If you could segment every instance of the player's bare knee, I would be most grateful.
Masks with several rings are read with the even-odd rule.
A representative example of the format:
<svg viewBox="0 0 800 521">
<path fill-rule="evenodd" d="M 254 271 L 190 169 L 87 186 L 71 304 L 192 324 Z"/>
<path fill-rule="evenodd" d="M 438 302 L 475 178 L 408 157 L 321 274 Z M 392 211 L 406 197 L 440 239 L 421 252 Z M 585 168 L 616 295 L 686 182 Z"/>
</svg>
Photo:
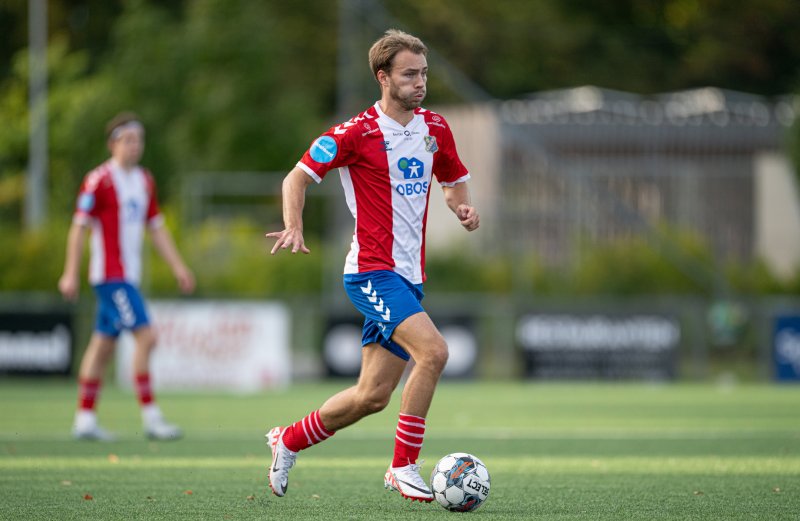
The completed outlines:
<svg viewBox="0 0 800 521">
<path fill-rule="evenodd" d="M 361 393 L 359 394 L 359 407 L 363 412 L 365 416 L 379 412 L 386 408 L 390 401 L 391 397 L 391 389 L 381 387 L 377 387 Z"/>
<path fill-rule="evenodd" d="M 439 373 L 443 371 L 449 358 L 449 352 L 447 344 L 443 341 L 441 343 L 436 345 L 431 351 L 431 359 L 430 364 L 431 368 Z"/>
<path fill-rule="evenodd" d="M 157 336 L 155 332 L 152 328 L 148 328 L 137 332 L 136 337 L 136 344 L 138 348 L 149 351 L 153 351 L 157 344 Z"/>
<path fill-rule="evenodd" d="M 440 341 L 432 341 L 425 348 L 418 351 L 418 356 L 415 360 L 416 364 L 426 368 L 434 373 L 441 374 L 449 358 L 449 354 L 447 345 L 442 338 Z"/>
</svg>

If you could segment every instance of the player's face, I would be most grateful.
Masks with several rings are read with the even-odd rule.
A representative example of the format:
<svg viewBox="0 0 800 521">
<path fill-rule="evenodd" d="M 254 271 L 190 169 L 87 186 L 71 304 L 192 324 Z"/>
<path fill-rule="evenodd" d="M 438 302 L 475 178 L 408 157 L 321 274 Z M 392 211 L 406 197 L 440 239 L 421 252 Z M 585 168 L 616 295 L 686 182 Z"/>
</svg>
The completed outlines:
<svg viewBox="0 0 800 521">
<path fill-rule="evenodd" d="M 112 155 L 122 166 L 131 167 L 137 165 L 142 156 L 144 149 L 144 133 L 141 128 L 134 127 L 122 129 L 118 137 L 112 140 L 109 145 Z"/>
<path fill-rule="evenodd" d="M 426 94 L 426 88 L 428 67 L 426 57 L 421 54 L 416 54 L 404 49 L 395 56 L 392 68 L 388 78 L 389 95 L 392 101 L 396 102 L 405 110 L 411 111 L 421 106 Z"/>
</svg>

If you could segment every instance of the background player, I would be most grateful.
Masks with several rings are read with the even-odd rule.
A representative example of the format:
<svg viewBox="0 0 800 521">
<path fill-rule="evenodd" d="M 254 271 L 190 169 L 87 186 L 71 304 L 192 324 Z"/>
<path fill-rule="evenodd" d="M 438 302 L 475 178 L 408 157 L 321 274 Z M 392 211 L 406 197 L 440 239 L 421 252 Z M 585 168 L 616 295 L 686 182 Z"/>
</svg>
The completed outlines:
<svg viewBox="0 0 800 521">
<path fill-rule="evenodd" d="M 288 427 L 275 427 L 267 434 L 273 457 L 268 479 L 274 494 L 283 497 L 288 487 L 288 470 L 294 465 L 297 452 L 326 439 L 338 430 L 386 407 L 411 357 L 415 362 L 403 389 L 400 413 L 396 430 L 394 457 L 385 475 L 384 486 L 411 500 L 431 501 L 433 496 L 419 473 L 418 458 L 424 438 L 426 417 L 440 376 L 448 357 L 448 345 L 420 304 L 423 295 L 425 236 L 428 200 L 433 174 L 442 186 L 446 203 L 467 231 L 478 229 L 479 215 L 471 205 L 466 182 L 470 177 L 457 154 L 451 131 L 442 116 L 420 108 L 426 93 L 427 71 L 426 46 L 416 37 L 391 29 L 369 49 L 369 62 L 381 91 L 381 99 L 363 113 L 319 136 L 283 182 L 284 231 L 266 234 L 276 240 L 271 253 L 284 249 L 309 253 L 303 238 L 302 213 L 306 190 L 312 181 L 321 182 L 328 171 L 338 166 L 348 205 L 355 219 L 355 232 L 344 270 L 344 286 L 352 302 L 365 317 L 362 338 L 362 366 L 357 384 L 329 398 L 321 407 Z"/>
<path fill-rule="evenodd" d="M 138 164 L 144 150 L 144 129 L 135 113 L 121 113 L 111 120 L 106 129 L 111 158 L 87 174 L 82 183 L 76 209 L 68 236 L 64 271 L 58 283 L 60 292 L 68 300 L 76 300 L 79 294 L 79 272 L 86 233 L 91 229 L 91 251 L 89 278 L 97 297 L 98 306 L 95 330 L 82 359 L 79 375 L 79 401 L 72 433 L 77 439 L 110 440 L 114 437 L 99 425 L 95 409 L 105 370 L 112 357 L 118 336 L 125 329 L 131 330 L 135 340 L 133 364 L 136 392 L 139 400 L 145 435 L 154 439 L 178 439 L 182 430 L 166 421 L 154 399 L 150 381 L 149 360 L 156 343 L 156 337 L 145 309 L 144 301 L 138 289 L 141 271 L 141 248 L 145 227 L 150 230 L 153 244 L 172 269 L 182 292 L 191 294 L 195 285 L 194 276 L 184 263 L 160 214 L 153 176 Z"/>
</svg>

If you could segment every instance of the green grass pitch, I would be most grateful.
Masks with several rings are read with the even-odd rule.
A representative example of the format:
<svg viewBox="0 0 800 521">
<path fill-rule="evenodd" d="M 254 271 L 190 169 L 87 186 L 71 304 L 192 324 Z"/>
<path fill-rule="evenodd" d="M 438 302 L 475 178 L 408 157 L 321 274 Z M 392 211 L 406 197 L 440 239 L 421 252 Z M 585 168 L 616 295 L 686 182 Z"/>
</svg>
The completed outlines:
<svg viewBox="0 0 800 521">
<path fill-rule="evenodd" d="M 391 455 L 399 392 L 386 410 L 336 434 L 332 439 L 299 455 L 286 498 L 272 497 L 265 481 L 269 455 L 263 436 L 269 427 L 291 421 L 319 406 L 327 396 L 351 383 L 346 381 L 294 385 L 290 390 L 243 396 L 220 394 L 160 394 L 159 400 L 168 417 L 185 427 L 186 438 L 177 442 L 148 442 L 141 437 L 136 399 L 111 387 L 103 390 L 99 410 L 102 423 L 120 436 L 120 441 L 103 444 L 71 441 L 68 434 L 77 394 L 73 381 L 0 379 L 0 519 L 28 520 L 111 519 L 325 520 L 384 519 L 450 519 L 461 515 L 488 520 L 733 520 L 800 519 L 800 385 L 579 384 L 505 383 L 441 383 L 430 414 L 423 455 L 423 475 L 447 452 L 471 452 L 483 460 L 491 472 L 492 486 L 487 503 L 471 514 L 449 513 L 436 504 L 411 503 L 383 489 L 382 477 Z"/>
</svg>

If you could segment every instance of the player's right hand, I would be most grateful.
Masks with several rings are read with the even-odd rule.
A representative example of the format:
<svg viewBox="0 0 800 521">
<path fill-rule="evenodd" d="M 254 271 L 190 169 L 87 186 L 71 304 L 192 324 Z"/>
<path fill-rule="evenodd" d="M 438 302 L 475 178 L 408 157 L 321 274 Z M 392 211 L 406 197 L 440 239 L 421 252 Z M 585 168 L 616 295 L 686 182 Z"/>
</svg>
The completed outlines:
<svg viewBox="0 0 800 521">
<path fill-rule="evenodd" d="M 305 246 L 302 231 L 293 227 L 292 229 L 285 229 L 280 232 L 271 232 L 264 235 L 267 237 L 276 239 L 276 241 L 270 252 L 273 256 L 279 249 L 287 249 L 291 247 L 291 252 L 294 254 L 300 251 L 305 254 L 310 253 L 310 250 Z"/>
</svg>

